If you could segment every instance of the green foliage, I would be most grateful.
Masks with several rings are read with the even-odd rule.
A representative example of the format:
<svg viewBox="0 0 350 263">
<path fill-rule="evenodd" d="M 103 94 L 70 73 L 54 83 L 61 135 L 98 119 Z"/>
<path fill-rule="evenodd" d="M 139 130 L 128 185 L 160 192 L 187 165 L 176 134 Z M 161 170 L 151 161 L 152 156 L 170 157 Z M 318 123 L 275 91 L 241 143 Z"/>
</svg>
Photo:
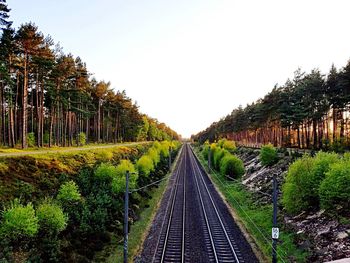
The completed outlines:
<svg viewBox="0 0 350 263">
<path fill-rule="evenodd" d="M 137 170 L 138 170 L 141 175 L 147 176 L 151 173 L 150 172 L 154 170 L 154 165 L 152 160 L 150 156 L 148 155 L 143 155 L 136 163 Z"/>
<path fill-rule="evenodd" d="M 267 144 L 262 146 L 259 157 L 261 161 L 264 166 L 270 166 L 274 164 L 278 161 L 278 156 L 276 148 L 271 144 Z"/>
<path fill-rule="evenodd" d="M 237 156 L 230 154 L 226 154 L 222 159 L 220 165 L 220 173 L 225 176 L 227 175 L 233 178 L 236 178 L 244 174 L 245 171 L 244 166 L 244 165 L 241 159 L 240 160 Z"/>
<path fill-rule="evenodd" d="M 220 139 L 217 143 L 217 146 L 221 148 L 225 149 L 232 153 L 236 148 L 235 142 L 233 141 L 227 140 L 225 137 L 224 139 Z"/>
<path fill-rule="evenodd" d="M 59 190 L 57 197 L 58 200 L 65 202 L 75 202 L 80 200 L 81 199 L 81 195 L 79 191 L 78 187 L 74 181 L 69 181 L 63 184 L 62 184 Z"/>
<path fill-rule="evenodd" d="M 214 162 L 214 156 L 215 152 L 217 149 L 218 148 L 216 144 L 214 143 L 213 142 L 210 146 L 208 154 L 208 160 L 210 155 L 210 163 L 213 164 Z"/>
<path fill-rule="evenodd" d="M 11 239 L 16 239 L 26 237 L 32 237 L 36 235 L 38 231 L 39 226 L 38 219 L 35 214 L 35 211 L 32 204 L 30 202 L 25 206 L 21 204 L 18 199 L 13 200 L 10 205 L 10 206 L 2 212 L 2 221 L 0 231 L 0 235 L 1 234 Z"/>
<path fill-rule="evenodd" d="M 345 160 L 340 162 L 339 162 L 332 165 L 323 182 L 321 183 L 319 192 L 321 207 L 327 210 L 335 212 L 336 211 L 347 211 L 350 207 L 350 171 L 350 160 Z"/>
<path fill-rule="evenodd" d="M 148 150 L 148 154 L 151 159 L 152 159 L 154 166 L 155 166 L 159 163 L 160 159 L 160 156 L 158 151 L 157 148 L 153 147 L 152 147 Z"/>
<path fill-rule="evenodd" d="M 308 200 L 310 200 L 309 189 L 313 187 L 312 176 L 312 170 L 314 166 L 314 159 L 306 154 L 304 157 L 297 160 L 290 166 L 286 178 L 285 182 L 282 187 L 282 202 L 287 212 L 292 213 L 297 213 L 301 211 L 306 210 L 309 206 Z"/>
<path fill-rule="evenodd" d="M 298 213 L 304 210 L 307 210 L 311 208 L 317 208 L 319 205 L 319 187 L 322 181 L 324 180 L 326 172 L 330 169 L 331 165 L 339 161 L 339 156 L 334 153 L 328 153 L 320 152 L 314 157 L 306 156 L 294 162 L 289 168 L 285 183 L 282 188 L 282 201 L 287 211 L 291 213 Z"/>
<path fill-rule="evenodd" d="M 230 153 L 226 150 L 221 148 L 216 148 L 213 154 L 213 160 L 214 160 L 213 164 L 215 169 L 218 170 L 220 169 L 220 163 L 223 157 L 227 154 L 228 154 Z"/>
<path fill-rule="evenodd" d="M 209 144 L 205 144 L 203 147 L 202 153 L 204 158 L 206 159 L 204 160 L 208 160 L 210 147 Z"/>
<path fill-rule="evenodd" d="M 171 143 L 168 141 L 162 141 L 159 149 L 161 157 L 168 157 L 169 155 L 169 150 L 171 146 Z"/>
<path fill-rule="evenodd" d="M 48 144 L 49 143 L 49 139 L 50 137 L 48 132 L 45 132 L 43 136 L 43 142 L 44 144 Z"/>
<path fill-rule="evenodd" d="M 124 192 L 125 190 L 125 186 L 126 182 L 125 180 L 126 176 L 126 172 L 129 171 L 130 172 L 129 181 L 129 185 L 130 189 L 135 188 L 138 176 L 135 172 L 135 168 L 133 164 L 128 160 L 121 160 L 120 164 L 116 167 L 116 173 L 112 181 L 112 188 L 113 192 L 118 193 Z"/>
<path fill-rule="evenodd" d="M 95 176 L 98 178 L 102 180 L 105 179 L 111 179 L 116 175 L 117 171 L 116 167 L 114 165 L 107 163 L 101 163 L 97 168 L 95 172 Z"/>
<path fill-rule="evenodd" d="M 337 139 L 332 143 L 330 149 L 331 147 L 332 151 L 339 153 L 344 153 L 345 149 L 345 143 L 344 138 L 339 138 L 341 139 Z"/>
<path fill-rule="evenodd" d="M 85 145 L 86 143 L 86 134 L 84 132 L 80 132 L 78 135 L 78 139 L 79 145 Z"/>
<path fill-rule="evenodd" d="M 236 150 L 236 145 L 234 141 L 226 140 L 224 140 L 222 148 L 226 149 L 227 150 L 232 153 Z"/>
<path fill-rule="evenodd" d="M 313 192 L 313 197 L 317 199 L 318 194 L 318 190 L 320 183 L 324 180 L 326 172 L 330 169 L 331 165 L 340 161 L 340 158 L 338 154 L 334 153 L 328 153 L 320 151 L 315 155 L 314 160 L 314 166 L 312 170 L 312 179 L 314 183 L 313 189 L 309 189 Z"/>
<path fill-rule="evenodd" d="M 31 132 L 27 134 L 27 142 L 29 147 L 34 147 L 36 142 L 36 140 L 34 132 Z"/>
<path fill-rule="evenodd" d="M 66 228 L 68 219 L 67 215 L 64 214 L 62 208 L 57 204 L 56 204 L 50 200 L 46 199 L 42 204 L 40 204 L 36 210 L 36 214 L 38 218 L 40 227 L 41 228 L 46 232 L 51 233 L 58 233 L 62 231 Z"/>
</svg>

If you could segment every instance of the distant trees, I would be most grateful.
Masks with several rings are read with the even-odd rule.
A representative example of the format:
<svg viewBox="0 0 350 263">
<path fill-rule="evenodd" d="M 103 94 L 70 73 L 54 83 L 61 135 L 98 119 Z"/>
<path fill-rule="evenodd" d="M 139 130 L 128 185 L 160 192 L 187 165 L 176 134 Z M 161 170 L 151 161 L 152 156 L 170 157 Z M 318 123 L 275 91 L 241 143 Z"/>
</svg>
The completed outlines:
<svg viewBox="0 0 350 263">
<path fill-rule="evenodd" d="M 9 13 L 5 0 L 0 0 L 0 47 L 0 145 L 12 147 L 19 145 L 23 148 L 28 147 L 28 133 L 35 139 L 35 143 L 38 147 L 55 145 L 60 146 L 66 146 L 79 145 L 79 134 L 85 133 L 86 142 L 115 142 L 124 141 L 178 139 L 178 135 L 166 125 L 139 112 L 138 107 L 122 90 L 116 92 L 111 89 L 110 82 L 93 79 L 81 57 L 75 57 L 71 54 L 64 54 L 60 46 L 55 45 L 50 36 L 44 36 L 32 22 L 20 26 L 18 30 L 11 28 L 11 22 L 8 21 Z"/>
<path fill-rule="evenodd" d="M 335 148 L 342 146 L 350 146 L 349 108 L 350 104 L 350 60 L 345 67 L 337 71 L 333 64 L 329 72 L 325 77 L 317 68 L 308 73 L 303 72 L 299 69 L 295 71 L 293 80 L 288 79 L 284 85 L 280 86 L 276 85 L 265 97 L 245 107 L 239 107 L 220 121 L 214 123 L 209 127 L 193 137 L 203 143 L 205 140 L 213 141 L 219 138 L 226 137 L 244 145 L 260 145 L 271 143 L 275 146 L 322 149 Z"/>
</svg>

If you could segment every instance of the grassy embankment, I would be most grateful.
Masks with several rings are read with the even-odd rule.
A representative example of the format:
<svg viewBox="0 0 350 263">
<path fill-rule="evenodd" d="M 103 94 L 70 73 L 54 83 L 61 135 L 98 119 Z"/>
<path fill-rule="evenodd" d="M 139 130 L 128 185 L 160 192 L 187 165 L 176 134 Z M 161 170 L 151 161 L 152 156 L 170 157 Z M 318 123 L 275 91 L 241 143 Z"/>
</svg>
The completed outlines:
<svg viewBox="0 0 350 263">
<path fill-rule="evenodd" d="M 212 180 L 230 205 L 239 219 L 240 223 L 246 230 L 253 239 L 256 244 L 263 255 L 263 260 L 267 262 L 271 262 L 271 256 L 272 252 L 271 241 L 272 215 L 272 205 L 260 205 L 253 200 L 252 193 L 244 188 L 240 182 L 228 181 L 220 174 L 212 171 L 208 172 L 208 168 L 207 163 L 197 147 L 195 151 L 200 161 L 210 176 Z M 306 262 L 307 253 L 297 248 L 293 241 L 296 235 L 280 225 L 280 238 L 278 244 L 278 260 L 281 262 Z M 283 222 L 283 218 L 279 218 L 277 222 Z"/>
<path fill-rule="evenodd" d="M 129 262 L 133 262 L 134 257 L 141 252 L 143 242 L 150 228 L 155 215 L 158 209 L 163 195 L 165 191 L 168 184 L 170 174 L 169 173 L 164 178 L 168 178 L 159 183 L 158 186 L 149 191 L 149 194 L 151 197 L 148 202 L 148 207 L 144 208 L 140 215 L 138 220 L 130 227 L 128 249 L 128 258 Z M 123 261 L 123 240 L 117 240 L 115 237 L 111 242 L 111 244 L 107 247 L 95 257 L 95 262 L 122 263 Z M 172 171 L 175 166 L 178 159 L 178 155 L 172 165 Z"/>
<path fill-rule="evenodd" d="M 0 156 L 0 201 L 6 201 L 11 200 L 16 197 L 20 197 L 24 202 L 27 199 L 32 202 L 39 198 L 52 194 L 52 190 L 57 190 L 63 177 L 75 177 L 81 168 L 87 165 L 92 166 L 98 163 L 105 162 L 117 163 L 122 159 L 127 158 L 133 160 L 139 158 L 148 148 L 150 144 L 145 143 L 143 144 L 129 144 L 111 145 L 106 148 L 99 148 L 102 146 L 85 146 L 85 151 L 75 147 L 67 148 L 55 148 L 48 151 L 41 149 L 34 153 L 24 155 L 12 156 L 9 148 L 8 156 Z M 26 151 L 20 151 L 20 153 L 29 153 Z"/>
<path fill-rule="evenodd" d="M 0 157 L 5 156 L 19 155 L 21 154 L 25 155 L 29 153 L 30 154 L 39 154 L 43 153 L 60 152 L 65 152 L 86 150 L 100 148 L 112 148 L 118 146 L 132 146 L 132 145 L 148 143 L 149 142 L 127 142 L 123 143 L 119 143 L 117 144 L 109 143 L 94 143 L 78 146 L 74 146 L 64 147 L 58 146 L 46 147 L 48 146 L 42 147 L 29 147 L 24 149 L 18 148 L 20 147 L 12 148 L 6 147 L 0 148 Z"/>
</svg>

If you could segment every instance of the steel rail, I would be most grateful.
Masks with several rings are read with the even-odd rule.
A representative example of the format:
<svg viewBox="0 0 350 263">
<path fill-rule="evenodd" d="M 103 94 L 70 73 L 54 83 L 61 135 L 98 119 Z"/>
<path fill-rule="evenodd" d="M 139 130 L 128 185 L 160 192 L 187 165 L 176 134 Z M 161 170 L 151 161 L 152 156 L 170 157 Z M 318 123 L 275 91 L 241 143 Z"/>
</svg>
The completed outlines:
<svg viewBox="0 0 350 263">
<path fill-rule="evenodd" d="M 236 262 L 240 262 L 238 258 L 237 254 L 233 246 L 224 224 L 219 213 L 216 205 L 211 194 L 203 177 L 203 173 L 198 164 L 198 162 L 195 156 L 194 155 L 193 151 L 190 147 L 190 158 L 194 163 L 193 167 L 194 176 L 196 180 L 197 186 L 198 191 L 200 196 L 202 207 L 204 214 L 206 214 L 205 209 L 205 207 L 202 200 L 202 192 L 200 191 L 196 173 L 195 169 L 199 173 L 199 177 L 201 180 L 206 192 L 207 193 L 213 207 L 218 220 L 219 220 L 220 224 L 221 227 L 225 235 L 227 241 L 231 249 L 233 255 L 236 261 Z M 215 239 L 211 239 L 212 241 L 213 251 L 216 251 L 215 245 Z M 211 227 L 207 219 L 206 220 L 206 221 L 208 225 L 208 230 L 211 234 L 212 230 Z M 219 262 L 217 251 L 215 257 L 216 258 L 216 262 Z"/>
<path fill-rule="evenodd" d="M 185 228 L 186 206 L 186 182 L 185 178 L 186 166 L 186 161 L 188 153 L 184 146 L 183 149 L 183 153 L 177 167 L 176 172 L 176 181 L 171 193 L 170 199 L 163 219 L 161 232 L 157 244 L 157 248 L 153 257 L 153 262 L 156 261 L 156 256 L 157 252 L 161 249 L 160 263 L 167 262 L 169 257 L 172 262 L 172 258 L 177 257 L 181 258 L 181 263 L 183 263 L 185 259 Z M 181 225 L 181 240 L 177 239 L 177 237 L 171 236 L 170 233 L 173 229 L 179 228 L 178 222 L 176 218 L 177 213 L 173 212 L 176 208 L 176 201 L 183 202 L 182 206 L 180 211 L 182 212 Z M 181 241 L 181 255 L 174 253 L 172 245 Z M 178 188 L 181 183 L 183 188 L 182 191 Z M 163 232 L 166 223 L 166 227 L 165 238 Z M 164 237 L 164 240 L 161 238 Z"/>
</svg>

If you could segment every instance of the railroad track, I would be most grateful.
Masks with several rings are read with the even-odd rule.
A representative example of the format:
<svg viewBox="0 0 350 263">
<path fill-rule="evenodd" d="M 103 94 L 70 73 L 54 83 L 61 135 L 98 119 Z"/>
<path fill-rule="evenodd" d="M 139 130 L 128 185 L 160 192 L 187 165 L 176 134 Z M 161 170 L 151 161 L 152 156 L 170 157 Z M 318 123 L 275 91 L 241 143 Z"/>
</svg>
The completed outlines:
<svg viewBox="0 0 350 263">
<path fill-rule="evenodd" d="M 210 260 L 212 262 L 244 262 L 240 252 L 232 236 L 230 235 L 228 227 L 223 219 L 212 195 L 208 187 L 206 182 L 203 177 L 203 169 L 200 168 L 200 165 L 193 152 L 190 148 L 190 156 L 192 164 L 193 174 L 195 179 L 198 192 L 201 202 L 201 206 L 205 219 L 207 231 L 204 232 L 210 237 L 205 239 L 211 241 L 206 243 L 209 251 L 213 251 Z"/>
<path fill-rule="evenodd" d="M 186 200 L 185 185 L 186 181 L 184 176 L 186 168 L 186 162 L 187 152 L 184 146 L 181 151 L 181 157 L 175 170 L 175 182 L 165 214 L 162 225 L 162 230 L 158 240 L 158 244 L 153 258 L 153 262 L 184 262 L 184 258 L 185 254 L 184 250 L 185 242 L 184 243 L 185 235 L 185 217 L 186 213 L 185 208 Z"/>
<path fill-rule="evenodd" d="M 234 239 L 231 230 L 222 214 L 216 200 L 217 196 L 212 195 L 213 187 L 205 176 L 204 172 L 189 145 L 184 145 L 177 166 L 174 171 L 174 182 L 164 216 L 157 245 L 152 262 L 177 262 L 181 263 L 188 262 L 245 262 Z M 197 242 L 202 242 L 197 248 Z"/>
</svg>

